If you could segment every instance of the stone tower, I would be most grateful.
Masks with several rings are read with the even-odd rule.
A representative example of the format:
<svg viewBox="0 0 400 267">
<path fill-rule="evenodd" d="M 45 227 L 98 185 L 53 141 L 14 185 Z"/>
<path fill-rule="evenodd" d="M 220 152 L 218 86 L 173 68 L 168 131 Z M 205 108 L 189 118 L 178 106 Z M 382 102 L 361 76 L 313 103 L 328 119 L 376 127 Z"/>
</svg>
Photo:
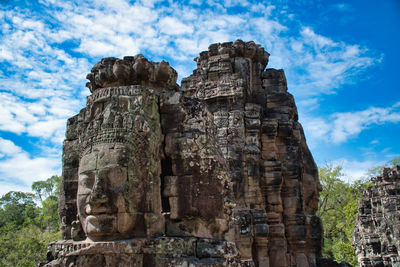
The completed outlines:
<svg viewBox="0 0 400 267">
<path fill-rule="evenodd" d="M 177 74 L 166 62 L 154 63 L 139 55 L 122 59 L 107 58 L 96 64 L 87 78 L 91 81 L 87 84 L 92 93 L 88 98 L 86 107 L 77 115 L 69 119 L 63 153 L 63 176 L 59 209 L 64 240 L 52 243 L 49 248 L 47 266 L 118 266 L 264 266 L 277 267 L 296 266 L 300 267 L 316 266 L 316 258 L 320 255 L 322 235 L 321 222 L 315 214 L 318 204 L 320 187 L 317 168 L 307 146 L 292 95 L 287 92 L 286 79 L 283 70 L 265 69 L 269 55 L 261 46 L 254 43 L 237 40 L 232 43 L 213 44 L 196 59 L 197 69 L 178 86 L 176 82 Z"/>
<path fill-rule="evenodd" d="M 400 246 L 400 221 L 399 217 L 400 213 L 400 165 L 393 168 L 384 168 L 381 175 L 372 179 L 373 185 L 367 188 L 364 192 L 364 197 L 359 203 L 358 208 L 359 214 L 356 220 L 353 235 L 353 245 L 355 248 L 359 263 L 361 267 L 365 267 L 380 266 L 384 267 L 395 266 L 400 266 L 400 256 L 399 252 Z"/>
</svg>

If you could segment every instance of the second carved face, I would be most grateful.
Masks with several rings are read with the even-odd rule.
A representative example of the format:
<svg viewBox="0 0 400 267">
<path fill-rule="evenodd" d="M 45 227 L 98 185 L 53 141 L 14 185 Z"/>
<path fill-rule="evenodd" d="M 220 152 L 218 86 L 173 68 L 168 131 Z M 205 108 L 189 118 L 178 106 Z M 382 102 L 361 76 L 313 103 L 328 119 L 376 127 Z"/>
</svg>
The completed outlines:
<svg viewBox="0 0 400 267">
<path fill-rule="evenodd" d="M 130 157 L 130 149 L 124 144 L 101 144 L 95 146 L 90 153 L 86 153 L 80 160 L 77 202 L 78 214 L 83 230 L 88 238 L 94 241 L 123 239 L 141 235 L 140 230 L 143 223 L 143 214 L 142 205 L 144 200 L 143 185 L 144 181 L 140 181 L 134 166 L 134 162 Z"/>
</svg>

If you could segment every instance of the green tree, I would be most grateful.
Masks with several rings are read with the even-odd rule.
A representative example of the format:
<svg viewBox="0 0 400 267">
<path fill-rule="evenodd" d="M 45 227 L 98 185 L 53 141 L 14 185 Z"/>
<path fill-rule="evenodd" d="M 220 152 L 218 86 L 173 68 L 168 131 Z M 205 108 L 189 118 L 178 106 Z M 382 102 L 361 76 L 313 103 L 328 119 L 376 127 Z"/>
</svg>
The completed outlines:
<svg viewBox="0 0 400 267">
<path fill-rule="evenodd" d="M 34 201 L 34 195 L 30 193 L 19 192 L 15 191 L 11 191 L 3 195 L 0 199 L 0 227 L 7 225 L 12 226 L 16 229 L 20 228 L 25 224 L 31 223 L 37 216 L 38 214 L 37 206 Z"/>
<path fill-rule="evenodd" d="M 337 196 L 338 191 L 336 187 L 340 186 L 341 182 L 340 178 L 344 177 L 341 166 L 337 166 L 333 167 L 331 164 L 327 164 L 319 169 L 319 178 L 322 188 L 320 195 L 320 199 L 318 212 L 318 216 L 321 217 L 325 212 L 335 208 L 332 204 L 332 200 Z"/>
<path fill-rule="evenodd" d="M 61 176 L 53 176 L 43 181 L 39 181 L 33 182 L 32 186 L 32 190 L 36 193 L 37 198 L 42 202 L 45 199 L 50 196 L 59 196 L 59 189 L 61 180 Z"/>
<path fill-rule="evenodd" d="M 60 176 L 53 176 L 44 181 L 40 181 L 32 183 L 32 189 L 35 194 L 29 193 L 11 191 L 4 195 L 0 199 L 0 266 L 37 266 L 38 263 L 45 260 L 47 247 L 50 242 L 60 239 L 59 223 L 57 207 L 58 207 Z"/>
<path fill-rule="evenodd" d="M 59 235 L 60 234 L 48 231 L 44 231 L 32 224 L 25 226 L 17 231 L 13 230 L 14 229 L 1 228 L 0 233 L 0 266 L 15 266 L 32 267 L 37 266 L 38 263 L 45 261 L 47 248 L 48 244 L 53 241 L 59 239 Z"/>
<path fill-rule="evenodd" d="M 44 229 L 52 230 L 58 231 L 59 227 L 58 208 L 59 196 L 59 192 L 61 177 L 59 176 L 53 176 L 43 181 L 37 181 L 32 184 L 32 189 L 36 194 L 36 198 L 39 202 L 40 200 L 39 216 L 37 216 L 37 221 L 40 226 Z"/>
<path fill-rule="evenodd" d="M 354 250 L 351 244 L 352 240 L 352 234 L 354 226 L 354 222 L 358 212 L 357 208 L 358 202 L 362 197 L 363 192 L 369 183 L 361 180 L 357 180 L 352 183 L 348 183 L 344 182 L 344 176 L 341 166 L 334 166 L 329 164 L 319 168 L 319 177 L 322 188 L 320 196 L 320 203 L 318 213 L 322 221 L 324 232 L 324 239 L 323 256 L 333 258 L 338 262 L 345 261 L 353 265 L 357 265 L 357 261 Z"/>
<path fill-rule="evenodd" d="M 375 177 L 382 174 L 381 173 L 383 168 L 391 168 L 397 165 L 400 165 L 400 156 L 396 157 L 382 165 L 377 166 L 372 168 L 367 171 L 367 176 L 370 177 Z"/>
</svg>

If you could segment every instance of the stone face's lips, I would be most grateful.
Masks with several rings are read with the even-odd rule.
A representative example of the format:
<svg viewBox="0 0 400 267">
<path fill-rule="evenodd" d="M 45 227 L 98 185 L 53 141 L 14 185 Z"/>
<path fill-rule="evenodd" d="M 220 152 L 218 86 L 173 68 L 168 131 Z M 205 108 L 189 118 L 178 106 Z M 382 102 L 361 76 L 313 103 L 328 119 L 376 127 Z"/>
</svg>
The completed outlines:
<svg viewBox="0 0 400 267">
<path fill-rule="evenodd" d="M 88 215 L 93 215 L 110 214 L 114 214 L 113 209 L 112 209 L 108 207 L 103 205 L 104 206 L 95 207 L 89 204 L 87 206 L 86 204 L 85 213 Z"/>
<path fill-rule="evenodd" d="M 118 218 L 114 215 L 104 214 L 101 214 L 97 215 L 91 215 L 87 217 L 86 218 L 86 232 L 88 236 L 106 236 L 115 232 L 115 220 Z"/>
<path fill-rule="evenodd" d="M 87 216 L 86 220 L 91 223 L 100 223 L 102 221 L 113 219 L 115 219 L 117 214 L 98 214 L 94 215 L 91 215 Z"/>
<path fill-rule="evenodd" d="M 86 217 L 86 220 L 91 221 L 93 220 L 94 222 L 98 222 L 102 220 L 112 219 L 115 218 L 116 214 L 102 213 L 103 214 L 90 215 Z"/>
</svg>

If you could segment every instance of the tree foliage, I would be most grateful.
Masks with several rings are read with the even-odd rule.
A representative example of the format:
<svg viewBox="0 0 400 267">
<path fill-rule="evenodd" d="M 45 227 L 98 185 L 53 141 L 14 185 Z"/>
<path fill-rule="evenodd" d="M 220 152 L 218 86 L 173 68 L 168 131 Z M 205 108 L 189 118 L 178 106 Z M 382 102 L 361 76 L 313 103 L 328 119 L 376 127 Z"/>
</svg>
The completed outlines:
<svg viewBox="0 0 400 267">
<path fill-rule="evenodd" d="M 341 166 L 326 165 L 319 168 L 319 177 L 322 188 L 320 196 L 320 204 L 318 214 L 322 221 L 324 232 L 324 238 L 323 257 L 334 258 L 337 262 L 345 261 L 357 267 L 357 259 L 353 248 L 351 244 L 355 218 L 358 213 L 358 202 L 362 197 L 364 189 L 370 184 L 367 181 L 357 180 L 351 183 L 345 182 Z"/>
<path fill-rule="evenodd" d="M 38 215 L 37 207 L 34 201 L 34 194 L 28 193 L 11 191 L 3 195 L 0 199 L 0 227 L 3 227 L 7 225 L 12 225 L 17 229 L 23 226 L 23 225 L 31 223 Z"/>
<path fill-rule="evenodd" d="M 53 176 L 44 181 L 37 181 L 32 184 L 32 189 L 36 194 L 35 196 L 38 201 L 40 201 L 40 206 L 39 208 L 40 214 L 37 218 L 37 222 L 41 228 L 46 229 L 59 229 L 58 207 L 59 193 L 59 189 L 61 178 L 60 176 Z"/>
<path fill-rule="evenodd" d="M 400 156 L 398 156 L 382 165 L 376 166 L 372 168 L 367 171 L 367 176 L 370 177 L 375 177 L 381 174 L 383 168 L 391 168 L 397 165 L 400 165 Z"/>
<path fill-rule="evenodd" d="M 52 241 L 56 240 L 60 238 L 58 213 L 57 209 L 58 205 L 60 176 L 54 176 L 44 181 L 40 181 L 32 183 L 32 189 L 34 193 L 30 193 L 10 191 L 0 198 L 0 266 L 36 266 L 40 261 L 44 261 L 48 244 Z"/>
<path fill-rule="evenodd" d="M 47 248 L 48 244 L 53 241 L 59 239 L 59 233 L 57 232 L 47 231 L 39 228 L 33 224 L 29 224 L 17 230 L 11 227 L 1 228 L 0 237 L 0 266 L 23 266 L 30 267 L 36 266 L 40 261 L 45 261 Z"/>
</svg>

